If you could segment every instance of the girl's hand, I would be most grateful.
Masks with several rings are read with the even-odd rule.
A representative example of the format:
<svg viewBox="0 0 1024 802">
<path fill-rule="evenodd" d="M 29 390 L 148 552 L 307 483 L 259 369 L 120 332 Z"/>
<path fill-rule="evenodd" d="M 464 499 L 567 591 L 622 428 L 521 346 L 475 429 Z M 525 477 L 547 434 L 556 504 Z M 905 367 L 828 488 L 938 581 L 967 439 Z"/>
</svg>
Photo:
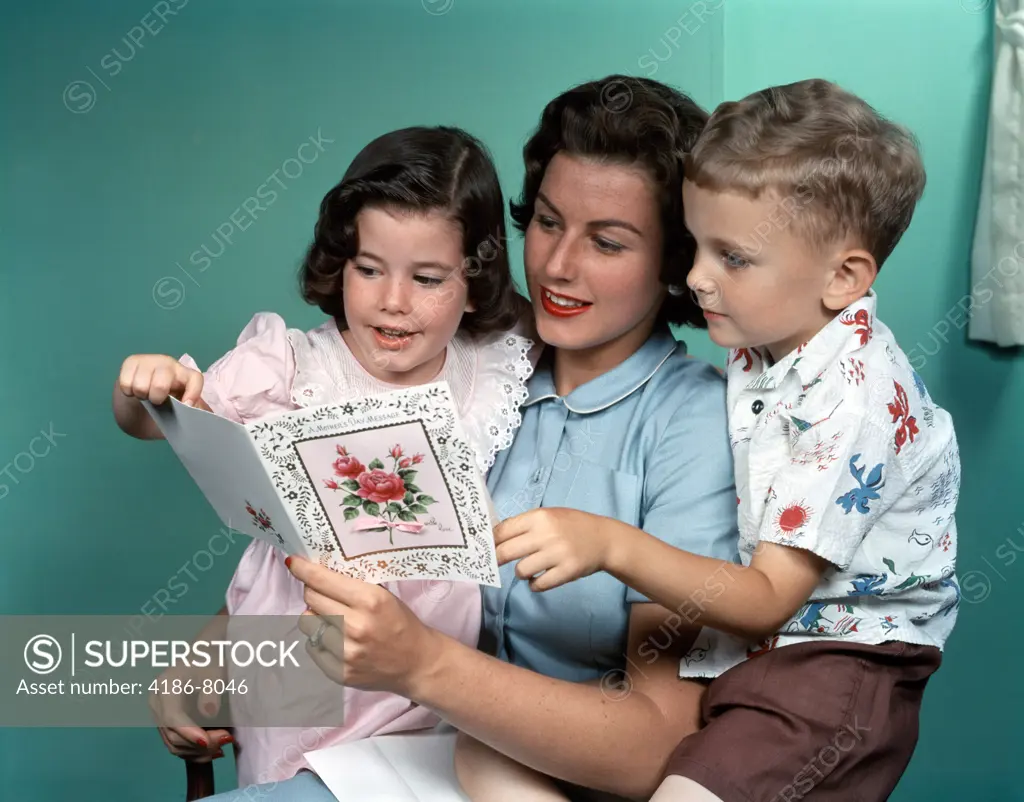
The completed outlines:
<svg viewBox="0 0 1024 802">
<path fill-rule="evenodd" d="M 170 395 L 189 405 L 194 406 L 200 401 L 203 384 L 203 374 L 182 364 L 171 356 L 150 354 L 129 356 L 124 362 L 121 369 L 118 382 L 122 393 L 129 398 L 147 400 L 156 405 L 162 404 Z"/>
<path fill-rule="evenodd" d="M 497 526 L 494 533 L 498 565 L 519 560 L 514 573 L 521 579 L 528 579 L 532 590 L 544 591 L 606 569 L 613 531 L 609 519 L 589 513 L 563 508 L 538 508 L 507 519 Z"/>
<path fill-rule="evenodd" d="M 233 740 L 231 734 L 224 728 L 204 729 L 192 721 L 186 712 L 186 699 L 191 698 L 182 693 L 150 693 L 148 701 L 161 737 L 171 754 L 203 763 L 225 756 L 221 748 Z M 196 689 L 195 696 L 199 710 L 209 717 L 215 716 L 221 703 L 217 696 L 203 693 L 201 689 L 205 679 L 214 679 L 223 674 L 221 670 L 208 668 L 202 669 L 194 667 L 173 667 L 162 673 L 156 680 L 158 688 L 174 689 L 175 679 L 183 686 L 190 680 Z"/>
<path fill-rule="evenodd" d="M 383 587 L 348 577 L 298 557 L 289 557 L 286 563 L 294 576 L 306 585 L 304 599 L 309 608 L 299 619 L 299 629 L 310 638 L 320 631 L 320 646 L 307 645 L 307 651 L 326 676 L 340 684 L 363 689 L 395 693 L 410 699 L 415 699 L 417 683 L 434 664 L 440 652 L 443 635 L 422 623 L 401 601 Z"/>
</svg>

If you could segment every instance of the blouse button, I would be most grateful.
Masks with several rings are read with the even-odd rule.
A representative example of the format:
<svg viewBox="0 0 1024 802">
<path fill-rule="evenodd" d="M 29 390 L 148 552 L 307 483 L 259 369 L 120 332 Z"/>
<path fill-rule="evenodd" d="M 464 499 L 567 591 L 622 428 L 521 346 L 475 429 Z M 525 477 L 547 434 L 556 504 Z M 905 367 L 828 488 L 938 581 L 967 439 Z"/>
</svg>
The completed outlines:
<svg viewBox="0 0 1024 802">
<path fill-rule="evenodd" d="M 763 410 L 764 406 L 762 400 L 758 399 L 753 402 L 751 409 L 754 414 L 759 414 Z"/>
</svg>

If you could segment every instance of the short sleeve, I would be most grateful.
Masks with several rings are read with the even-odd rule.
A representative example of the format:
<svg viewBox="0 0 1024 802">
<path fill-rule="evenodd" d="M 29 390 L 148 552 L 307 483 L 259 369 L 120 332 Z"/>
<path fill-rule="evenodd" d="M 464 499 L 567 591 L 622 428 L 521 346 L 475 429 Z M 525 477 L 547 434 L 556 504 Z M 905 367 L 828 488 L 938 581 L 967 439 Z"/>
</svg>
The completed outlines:
<svg viewBox="0 0 1024 802">
<path fill-rule="evenodd" d="M 203 399 L 215 413 L 241 423 L 293 408 L 290 393 L 295 371 L 295 361 L 283 318 L 273 313 L 258 313 L 250 321 L 239 336 L 235 347 L 209 367 L 204 376 Z M 179 361 L 186 366 L 199 369 L 190 356 L 185 353 Z"/>
<path fill-rule="evenodd" d="M 863 413 L 832 416 L 802 431 L 797 428 L 801 422 L 793 421 L 790 432 L 798 432 L 790 445 L 788 462 L 775 474 L 762 520 L 759 540 L 809 550 L 843 570 L 847 568 L 868 531 L 906 485 L 898 465 L 891 457 L 892 434 Z"/>
<path fill-rule="evenodd" d="M 732 454 L 728 438 L 725 381 L 708 365 L 705 376 L 696 381 L 694 388 L 676 409 L 654 451 L 646 470 L 642 529 L 675 547 L 700 555 L 734 562 L 738 561 L 738 543 L 737 508 Z M 647 597 L 631 588 L 626 593 L 626 602 L 650 601 Z"/>
</svg>

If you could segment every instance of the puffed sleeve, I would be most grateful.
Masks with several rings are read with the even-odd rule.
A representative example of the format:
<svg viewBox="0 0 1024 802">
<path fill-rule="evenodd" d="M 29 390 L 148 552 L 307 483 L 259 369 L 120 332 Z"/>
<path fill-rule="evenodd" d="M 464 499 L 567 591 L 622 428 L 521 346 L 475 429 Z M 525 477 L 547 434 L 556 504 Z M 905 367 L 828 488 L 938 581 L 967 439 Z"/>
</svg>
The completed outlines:
<svg viewBox="0 0 1024 802">
<path fill-rule="evenodd" d="M 278 314 L 262 312 L 253 317 L 238 337 L 236 347 L 219 359 L 205 371 L 202 397 L 215 413 L 241 423 L 294 408 L 291 398 L 291 389 L 295 371 L 295 363 L 284 320 Z M 199 369 L 190 356 L 186 353 L 178 360 L 186 366 Z"/>
<path fill-rule="evenodd" d="M 728 437 L 725 382 L 712 366 L 694 362 L 685 381 L 689 390 L 685 396 L 664 399 L 676 407 L 650 457 L 645 477 L 643 530 L 676 547 L 696 554 L 734 562 L 738 560 L 738 541 L 737 509 L 732 452 Z M 631 588 L 626 593 L 627 602 L 650 601 L 646 596 Z"/>
</svg>

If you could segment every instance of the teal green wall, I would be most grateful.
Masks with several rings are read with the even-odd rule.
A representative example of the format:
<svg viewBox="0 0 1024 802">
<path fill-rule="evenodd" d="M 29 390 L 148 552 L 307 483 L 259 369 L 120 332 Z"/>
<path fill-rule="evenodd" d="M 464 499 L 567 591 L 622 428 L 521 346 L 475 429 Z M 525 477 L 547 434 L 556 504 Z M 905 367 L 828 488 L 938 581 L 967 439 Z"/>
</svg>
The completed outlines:
<svg viewBox="0 0 1024 802">
<path fill-rule="evenodd" d="M 954 306 L 970 292 L 969 255 L 985 140 L 991 51 L 990 15 L 964 11 L 991 5 L 980 0 L 726 0 L 724 92 L 732 99 L 768 85 L 817 76 L 831 79 L 866 98 L 882 112 L 908 125 L 919 137 L 929 182 L 913 223 L 878 279 L 879 315 L 915 359 L 932 395 L 952 413 L 960 444 L 963 476 L 958 515 L 959 561 L 965 599 L 943 665 L 927 689 L 918 750 L 893 800 L 915 800 L 1024 800 L 1024 789 L 1017 771 L 1024 739 L 1019 726 L 1024 716 L 1019 667 L 1024 651 L 1013 611 L 1024 605 L 1024 510 L 1021 505 L 1021 444 L 1024 440 L 1024 356 L 967 343 L 962 316 Z M 948 345 L 933 331 L 944 317 L 949 322 Z"/>
<path fill-rule="evenodd" d="M 109 416 L 109 391 L 122 358 L 130 352 L 189 352 L 203 365 L 225 352 L 254 311 L 276 309 L 294 326 L 313 326 L 320 317 L 295 294 L 294 269 L 312 229 L 319 200 L 365 141 L 388 129 L 416 123 L 454 123 L 468 128 L 491 146 L 508 194 L 519 189 L 521 145 L 547 99 L 574 83 L 619 70 L 679 84 L 706 106 L 770 83 L 817 75 L 836 79 L 917 130 L 931 180 L 917 219 L 880 279 L 881 314 L 907 346 L 930 342 L 928 332 L 968 290 L 967 259 L 984 132 L 990 26 L 984 16 L 964 13 L 958 0 L 760 0 L 706 0 L 707 13 L 687 2 L 596 0 L 411 0 L 188 3 L 155 34 L 139 26 L 134 55 L 123 40 L 154 6 L 145 1 L 7 3 L 0 40 L 2 111 L 0 222 L 0 359 L 6 374 L 0 388 L 0 472 L 31 445 L 41 457 L 21 457 L 0 480 L 0 525 L 8 551 L 0 572 L 0 614 L 136 614 L 176 577 L 190 588 L 171 612 L 202 613 L 217 608 L 243 542 L 211 564 L 203 554 L 221 527 L 168 448 L 120 437 Z M 1022 743 L 1014 728 L 1024 712 L 1011 672 L 1020 650 L 1011 625 L 995 629 L 1021 597 L 1023 559 L 1007 565 L 1007 545 L 1024 516 L 1010 500 L 1022 474 L 1012 461 L 1023 430 L 1015 409 L 1024 401 L 1023 362 L 968 345 L 956 329 L 948 342 L 921 370 L 933 394 L 951 408 L 960 434 L 964 471 L 961 507 L 961 566 L 990 576 L 991 594 L 983 603 L 965 604 L 945 665 L 928 691 L 920 749 L 895 799 L 1024 799 L 1010 780 L 1010 761 Z M 150 729 L 0 729 L 0 796 L 21 800 L 181 800 L 184 772 Z M 294 179 L 282 177 L 276 200 L 202 273 L 188 258 L 205 244 L 215 253 L 214 231 L 317 131 L 333 141 Z M 89 111 L 72 114 L 61 96 L 73 81 L 91 81 L 97 93 Z M 75 84 L 65 98 L 76 111 L 87 107 L 86 86 Z M 720 361 L 721 352 L 697 334 L 692 350 Z M 218 761 L 220 787 L 233 783 L 231 765 Z M 53 428 L 54 446 L 32 438 Z M 968 663 L 984 643 L 992 657 Z"/>
</svg>

